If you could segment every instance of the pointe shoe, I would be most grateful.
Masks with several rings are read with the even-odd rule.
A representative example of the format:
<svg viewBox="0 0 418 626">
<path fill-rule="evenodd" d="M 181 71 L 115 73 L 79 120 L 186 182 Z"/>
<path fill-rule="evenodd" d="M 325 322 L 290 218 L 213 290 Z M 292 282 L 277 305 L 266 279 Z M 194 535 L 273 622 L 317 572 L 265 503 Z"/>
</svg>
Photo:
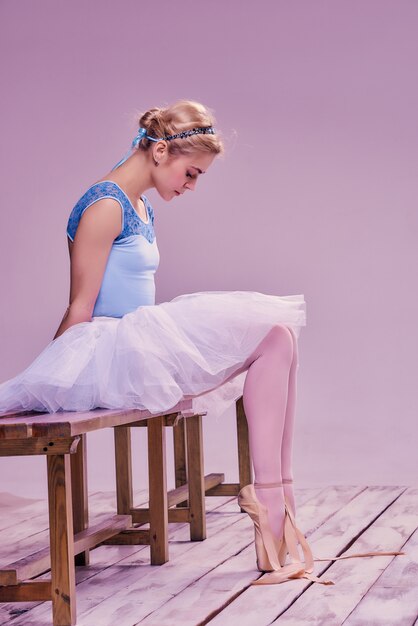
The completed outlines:
<svg viewBox="0 0 418 626">
<path fill-rule="evenodd" d="M 284 497 L 285 503 L 286 513 L 291 524 L 292 532 L 287 536 L 285 556 L 288 552 L 293 559 L 299 559 L 299 554 L 297 544 L 300 543 L 304 556 L 305 572 L 311 574 L 313 571 L 314 567 L 313 563 L 314 561 L 311 549 L 302 531 L 297 527 L 293 510 L 291 508 L 286 496 Z M 282 484 L 293 484 L 293 479 L 282 478 Z"/>
<path fill-rule="evenodd" d="M 281 562 L 285 562 L 287 557 L 288 551 L 286 543 L 284 541 L 284 545 L 282 545 Z M 294 518 L 295 516 L 295 512 L 291 507 L 285 495 L 284 497 L 286 511 L 291 510 Z M 282 481 L 283 485 L 288 484 L 293 484 L 293 479 L 282 478 Z"/>
<path fill-rule="evenodd" d="M 282 481 L 283 485 L 288 484 L 293 484 L 293 479 L 282 478 Z M 292 511 L 292 512 L 295 517 L 295 511 Z"/>
<path fill-rule="evenodd" d="M 268 518 L 268 508 L 257 499 L 254 484 L 249 484 L 241 489 L 238 495 L 238 505 L 249 514 L 254 523 L 255 537 L 255 545 L 257 561 L 257 570 L 264 572 L 272 572 L 265 576 L 252 582 L 252 584 L 274 584 L 283 582 L 290 579 L 301 577 L 305 571 L 305 568 L 297 557 L 291 564 L 285 565 L 280 563 L 279 554 L 283 552 L 283 547 L 285 544 L 285 537 L 292 534 L 289 519 L 285 514 L 284 536 L 279 540 L 273 535 Z M 275 483 L 266 483 L 259 486 L 264 487 L 273 487 L 283 485 L 280 481 Z"/>
</svg>

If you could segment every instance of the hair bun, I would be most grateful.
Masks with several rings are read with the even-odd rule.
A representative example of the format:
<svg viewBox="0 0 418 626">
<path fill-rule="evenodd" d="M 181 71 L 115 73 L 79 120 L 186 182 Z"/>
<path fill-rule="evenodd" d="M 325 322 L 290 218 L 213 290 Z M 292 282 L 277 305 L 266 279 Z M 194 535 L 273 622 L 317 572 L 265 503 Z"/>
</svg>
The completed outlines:
<svg viewBox="0 0 418 626">
<path fill-rule="evenodd" d="M 157 124 L 161 123 L 163 115 L 163 109 L 158 107 L 154 107 L 149 110 L 150 115 L 149 120 L 150 122 L 155 121 Z"/>
<path fill-rule="evenodd" d="M 196 133 L 185 135 L 189 130 L 215 127 L 216 121 L 210 109 L 198 102 L 190 100 L 180 100 L 171 105 L 163 107 L 153 107 L 139 115 L 139 127 L 146 127 L 148 138 L 143 139 L 138 146 L 139 149 L 148 150 L 152 143 L 152 138 L 160 138 L 169 137 L 174 141 L 169 141 L 168 148 L 170 155 L 187 154 L 197 150 L 219 154 L 223 152 L 223 144 L 218 130 L 216 134 L 206 133 Z M 170 136 L 178 136 L 178 139 Z"/>
</svg>

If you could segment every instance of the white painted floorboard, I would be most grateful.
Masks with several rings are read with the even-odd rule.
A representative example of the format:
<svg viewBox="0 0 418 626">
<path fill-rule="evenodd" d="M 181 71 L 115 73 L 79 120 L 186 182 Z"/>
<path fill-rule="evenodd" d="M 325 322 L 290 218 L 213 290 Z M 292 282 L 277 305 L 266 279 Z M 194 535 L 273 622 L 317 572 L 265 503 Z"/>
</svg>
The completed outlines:
<svg viewBox="0 0 418 626">
<path fill-rule="evenodd" d="M 418 623 L 418 489 L 404 486 L 330 486 L 325 488 L 296 488 L 297 521 L 317 558 L 336 556 L 360 552 L 404 550 L 407 554 L 399 556 L 379 556 L 315 562 L 315 574 L 335 583 L 329 586 L 313 583 L 305 579 L 288 581 L 279 585 L 251 586 L 250 582 L 262 574 L 256 569 L 253 525 L 248 515 L 239 511 L 236 497 L 206 497 L 207 540 L 191 543 L 187 524 L 170 524 L 169 562 L 161 566 L 150 566 L 149 546 L 102 546 L 91 551 L 90 566 L 76 568 L 77 588 L 77 626 L 196 626 L 206 624 L 213 626 L 263 626 L 269 624 L 324 626 L 411 626 Z M 5 564 L 48 543 L 48 519 L 45 501 L 20 501 L 5 493 L 0 496 L 0 563 Z M 51 602 L 0 604 L 0 623 L 21 626 L 44 626 L 52 622 Z M 115 493 L 109 492 L 90 495 L 90 523 L 115 510 Z M 147 503 L 147 492 L 135 493 L 135 504 Z"/>
</svg>

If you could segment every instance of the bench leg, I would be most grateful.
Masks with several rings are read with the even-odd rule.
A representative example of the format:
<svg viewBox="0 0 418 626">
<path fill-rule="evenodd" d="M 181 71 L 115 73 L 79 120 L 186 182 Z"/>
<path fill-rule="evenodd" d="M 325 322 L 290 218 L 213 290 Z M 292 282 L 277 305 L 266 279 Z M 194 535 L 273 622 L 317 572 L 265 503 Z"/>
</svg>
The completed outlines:
<svg viewBox="0 0 418 626">
<path fill-rule="evenodd" d="M 133 506 L 132 466 L 131 433 L 131 428 L 128 426 L 118 426 L 114 428 L 115 448 L 116 476 L 117 513 L 123 515 L 129 515 Z"/>
<path fill-rule="evenodd" d="M 190 523 L 190 537 L 192 541 L 198 541 L 206 539 L 205 491 L 203 449 L 202 424 L 202 415 L 195 415 L 190 417 L 186 418 L 187 461 L 188 468 L 187 468 L 189 491 Z"/>
<path fill-rule="evenodd" d="M 177 488 L 187 483 L 187 472 L 185 428 L 185 418 L 181 418 L 177 424 L 173 426 L 174 463 L 175 477 L 175 487 Z M 177 508 L 188 507 L 188 500 L 184 500 L 176 505 Z"/>
<path fill-rule="evenodd" d="M 76 622 L 75 571 L 74 558 L 74 543 L 71 485 L 70 454 L 59 454 L 57 455 L 47 455 L 48 492 L 49 512 L 52 604 L 54 626 L 73 626 Z"/>
<path fill-rule="evenodd" d="M 87 443 L 87 439 L 86 434 L 81 434 L 76 453 L 70 455 L 71 459 L 72 502 L 73 510 L 73 526 L 75 534 L 88 528 L 88 498 L 87 475 L 86 469 L 87 465 L 86 447 Z M 75 565 L 89 565 L 89 549 L 75 555 Z"/>
<path fill-rule="evenodd" d="M 248 426 L 243 403 L 243 397 L 241 396 L 236 402 L 236 413 L 237 435 L 238 456 L 239 470 L 239 487 L 240 489 L 248 484 L 252 483 L 252 471 L 249 441 Z"/>
<path fill-rule="evenodd" d="M 166 470 L 166 454 L 165 427 L 164 416 L 157 416 L 147 420 L 148 446 L 149 490 L 149 511 L 151 565 L 159 565 L 168 561 L 168 504 Z"/>
</svg>

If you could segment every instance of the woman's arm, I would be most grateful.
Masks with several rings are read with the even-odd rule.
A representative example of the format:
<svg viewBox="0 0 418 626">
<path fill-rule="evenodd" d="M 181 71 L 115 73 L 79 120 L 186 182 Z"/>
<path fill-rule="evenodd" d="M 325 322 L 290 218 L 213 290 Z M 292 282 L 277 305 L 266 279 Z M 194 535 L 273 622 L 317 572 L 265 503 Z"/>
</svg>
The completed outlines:
<svg viewBox="0 0 418 626">
<path fill-rule="evenodd" d="M 121 205 L 115 200 L 108 197 L 97 201 L 85 210 L 78 225 L 71 252 L 71 271 L 70 302 L 54 338 L 55 339 L 65 332 L 68 328 L 75 324 L 91 320 L 94 307 L 100 288 L 109 254 L 114 240 L 121 233 L 122 223 Z"/>
</svg>

